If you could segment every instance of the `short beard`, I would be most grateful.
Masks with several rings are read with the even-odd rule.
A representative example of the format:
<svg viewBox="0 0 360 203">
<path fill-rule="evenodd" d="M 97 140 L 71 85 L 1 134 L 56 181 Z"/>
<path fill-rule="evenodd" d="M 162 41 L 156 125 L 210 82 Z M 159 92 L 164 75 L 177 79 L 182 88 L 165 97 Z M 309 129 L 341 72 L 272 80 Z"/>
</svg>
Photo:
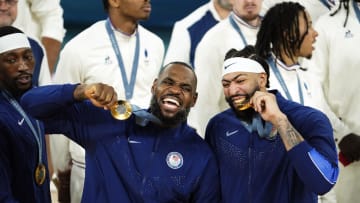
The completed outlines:
<svg viewBox="0 0 360 203">
<path fill-rule="evenodd" d="M 187 120 L 188 115 L 190 111 L 190 108 L 186 108 L 185 110 L 181 110 L 172 117 L 166 117 L 162 114 L 160 106 L 155 96 L 152 96 L 151 102 L 150 105 L 150 110 L 152 113 L 154 115 L 160 119 L 165 126 L 175 126 Z"/>
<path fill-rule="evenodd" d="M 256 112 L 253 108 L 249 108 L 244 110 L 240 110 L 235 106 L 234 106 L 232 98 L 234 97 L 241 96 L 246 96 L 246 101 L 249 102 L 251 98 L 255 93 L 256 91 L 260 91 L 260 87 L 259 86 L 255 86 L 253 90 L 250 94 L 242 95 L 234 95 L 230 97 L 227 97 L 225 98 L 227 102 L 231 108 L 235 113 L 237 117 L 246 122 L 251 122 L 253 117 L 256 113 Z"/>
<path fill-rule="evenodd" d="M 251 122 L 253 117 L 256 113 L 254 109 L 253 108 L 249 108 L 244 110 L 241 110 L 241 111 L 236 108 L 233 103 L 231 99 L 232 98 L 226 98 L 226 100 L 231 108 L 235 113 L 237 117 L 246 122 Z"/>
</svg>

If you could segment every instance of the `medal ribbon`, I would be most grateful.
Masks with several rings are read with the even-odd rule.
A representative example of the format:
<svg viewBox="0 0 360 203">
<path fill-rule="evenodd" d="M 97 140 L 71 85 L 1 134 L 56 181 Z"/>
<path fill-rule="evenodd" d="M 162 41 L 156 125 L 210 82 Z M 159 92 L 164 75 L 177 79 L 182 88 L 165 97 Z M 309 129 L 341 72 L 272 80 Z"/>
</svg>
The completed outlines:
<svg viewBox="0 0 360 203">
<path fill-rule="evenodd" d="M 267 61 L 274 73 L 281 86 L 285 93 L 287 98 L 292 101 L 294 101 L 293 100 L 285 82 L 281 74 L 276 65 L 275 60 L 273 57 L 269 57 L 267 60 Z M 304 101 L 303 94 L 299 77 L 297 71 L 296 73 L 298 85 L 298 90 L 300 99 L 300 103 L 303 104 L 304 104 Z"/>
<path fill-rule="evenodd" d="M 336 5 L 331 1 L 330 0 L 331 3 L 328 2 L 330 1 L 326 0 L 320 0 L 322 4 L 328 8 L 330 10 L 331 10 L 332 5 Z"/>
<path fill-rule="evenodd" d="M 36 120 L 37 128 L 38 131 L 36 131 L 32 123 L 27 115 L 19 104 L 6 90 L 2 90 L 2 93 L 3 95 L 12 106 L 19 112 L 26 122 L 27 124 L 30 128 L 36 140 L 38 148 L 39 154 L 39 164 L 42 164 L 42 147 L 41 132 L 40 125 L 38 121 L 39 120 Z"/>
<path fill-rule="evenodd" d="M 353 7 L 356 14 L 357 18 L 360 24 L 360 10 L 358 4 L 359 3 L 355 1 L 355 0 L 353 0 Z"/>
<path fill-rule="evenodd" d="M 131 73 L 130 84 L 128 81 L 123 61 L 118 43 L 117 43 L 115 35 L 113 29 L 111 28 L 111 24 L 109 18 L 108 18 L 105 23 L 107 32 L 111 42 L 114 51 L 116 55 L 119 66 L 121 72 L 123 84 L 125 91 L 126 100 L 132 99 L 134 88 L 137 72 L 139 60 L 139 49 L 140 51 L 139 34 L 137 30 L 135 34 L 136 38 L 135 54 L 134 55 L 132 68 Z"/>
<path fill-rule="evenodd" d="M 231 24 L 234 29 L 238 32 L 243 42 L 244 46 L 247 46 L 248 44 L 245 37 L 237 23 L 236 23 L 234 18 L 236 17 L 232 16 L 235 14 L 232 13 L 229 17 L 230 24 Z"/>
<path fill-rule="evenodd" d="M 160 125 L 162 124 L 161 120 L 154 115 L 148 112 L 144 109 L 142 109 L 139 107 L 135 105 L 131 105 L 132 107 L 133 112 L 136 117 L 136 123 L 141 126 L 146 126 L 149 121 L 153 122 Z"/>
</svg>

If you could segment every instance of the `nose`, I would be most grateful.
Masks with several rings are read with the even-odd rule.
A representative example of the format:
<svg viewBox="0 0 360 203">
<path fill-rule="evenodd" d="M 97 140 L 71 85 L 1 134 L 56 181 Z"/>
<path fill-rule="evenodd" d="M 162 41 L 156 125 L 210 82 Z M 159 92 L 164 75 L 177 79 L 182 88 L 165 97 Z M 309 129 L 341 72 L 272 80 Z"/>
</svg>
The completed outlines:
<svg viewBox="0 0 360 203">
<path fill-rule="evenodd" d="M 171 86 L 169 90 L 170 90 L 171 93 L 176 94 L 180 94 L 182 90 L 180 86 L 178 85 L 175 85 Z"/>
<path fill-rule="evenodd" d="M 18 70 L 20 71 L 24 71 L 29 70 L 29 65 L 23 60 L 22 59 L 19 63 Z"/>
<path fill-rule="evenodd" d="M 312 33 L 312 35 L 315 39 L 318 35 L 318 32 L 312 27 L 311 29 Z"/>
<path fill-rule="evenodd" d="M 235 95 L 239 93 L 239 89 L 238 85 L 234 84 L 234 82 L 232 82 L 229 87 L 228 90 L 230 95 Z"/>
</svg>

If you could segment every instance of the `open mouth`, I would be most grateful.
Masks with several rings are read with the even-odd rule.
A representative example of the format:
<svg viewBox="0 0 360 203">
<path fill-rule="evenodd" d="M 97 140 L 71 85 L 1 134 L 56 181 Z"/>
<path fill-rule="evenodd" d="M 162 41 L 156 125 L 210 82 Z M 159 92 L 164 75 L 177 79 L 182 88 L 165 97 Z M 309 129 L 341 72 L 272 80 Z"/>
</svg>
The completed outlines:
<svg viewBox="0 0 360 203">
<path fill-rule="evenodd" d="M 31 82 L 31 76 L 29 75 L 22 75 L 18 77 L 17 76 L 16 81 L 21 84 L 26 84 L 30 82 Z"/>
<path fill-rule="evenodd" d="M 171 98 L 165 98 L 163 99 L 163 103 L 166 107 L 167 106 L 171 108 L 179 108 L 180 106 L 180 102 L 178 100 Z"/>
</svg>

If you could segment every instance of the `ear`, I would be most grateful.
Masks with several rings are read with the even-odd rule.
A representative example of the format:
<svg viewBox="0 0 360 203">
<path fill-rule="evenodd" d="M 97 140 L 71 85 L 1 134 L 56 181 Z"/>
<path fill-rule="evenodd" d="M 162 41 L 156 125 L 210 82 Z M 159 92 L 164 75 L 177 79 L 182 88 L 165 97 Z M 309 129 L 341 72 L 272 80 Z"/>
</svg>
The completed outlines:
<svg viewBox="0 0 360 203">
<path fill-rule="evenodd" d="M 158 80 L 156 78 L 153 82 L 151 89 L 151 93 L 154 95 L 155 94 L 155 90 L 157 85 Z"/>
<path fill-rule="evenodd" d="M 108 0 L 110 7 L 119 7 L 120 3 L 120 1 L 118 0 Z"/>
<path fill-rule="evenodd" d="M 196 103 L 198 97 L 198 93 L 196 92 L 195 92 L 192 98 L 191 108 L 192 106 L 193 108 Z"/>
<path fill-rule="evenodd" d="M 267 89 L 266 88 L 267 80 L 267 74 L 265 73 L 259 73 L 259 78 L 258 82 L 260 87 L 263 88 Z"/>
</svg>

